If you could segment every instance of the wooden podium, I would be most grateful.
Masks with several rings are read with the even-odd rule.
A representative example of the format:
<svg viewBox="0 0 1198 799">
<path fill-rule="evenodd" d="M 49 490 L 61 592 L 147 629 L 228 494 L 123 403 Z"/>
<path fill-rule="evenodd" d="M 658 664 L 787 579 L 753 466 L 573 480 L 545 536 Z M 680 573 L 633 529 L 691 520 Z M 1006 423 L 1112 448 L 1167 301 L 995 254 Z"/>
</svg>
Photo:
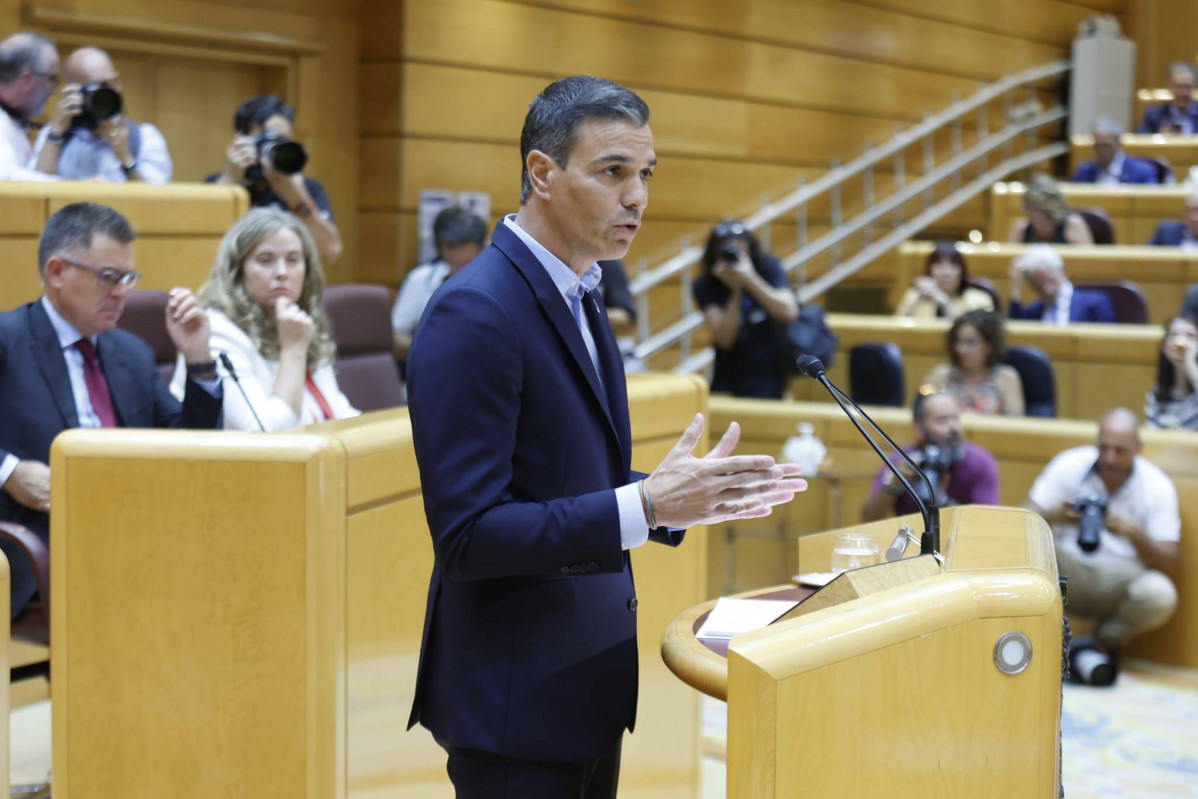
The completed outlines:
<svg viewBox="0 0 1198 799">
<path fill-rule="evenodd" d="M 702 692 L 728 702 L 727 799 L 855 797 L 978 797 L 1048 799 L 1058 796 L 1062 661 L 1062 602 L 1050 529 L 1038 515 L 1010 508 L 970 506 L 943 511 L 942 565 L 911 544 L 903 560 L 845 573 L 814 594 L 787 617 L 765 629 L 737 636 L 726 646 L 697 640 L 694 633 L 714 602 L 691 608 L 666 629 L 662 657 L 676 676 Z M 834 531 L 800 539 L 802 571 L 826 571 Z M 922 530 L 918 516 L 853 528 L 872 535 L 884 553 L 902 522 Z M 796 589 L 783 585 L 751 594 L 776 596 Z M 800 612 L 808 602 L 823 605 L 812 612 Z"/>
</svg>

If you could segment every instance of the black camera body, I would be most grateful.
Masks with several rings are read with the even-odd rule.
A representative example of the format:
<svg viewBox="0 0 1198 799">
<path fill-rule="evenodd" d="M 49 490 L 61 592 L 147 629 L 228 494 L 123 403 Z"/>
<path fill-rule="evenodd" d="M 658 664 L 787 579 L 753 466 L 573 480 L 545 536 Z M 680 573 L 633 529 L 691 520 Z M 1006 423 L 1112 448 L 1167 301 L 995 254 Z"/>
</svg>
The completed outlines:
<svg viewBox="0 0 1198 799">
<path fill-rule="evenodd" d="M 938 492 L 942 478 L 960 459 L 962 454 L 962 446 L 944 446 L 931 442 L 927 442 L 918 450 L 914 459 Z M 934 498 L 925 496 L 927 489 L 922 480 L 917 480 L 912 484 L 925 502 Z M 935 497 L 938 504 L 947 497 Z"/>
<path fill-rule="evenodd" d="M 1101 539 L 1101 532 L 1105 525 L 1105 516 L 1108 505 L 1108 498 L 1096 492 L 1089 492 L 1081 495 L 1074 501 L 1073 508 L 1079 515 L 1078 545 L 1083 552 L 1090 553 L 1095 551 L 1099 548 Z"/>
<path fill-rule="evenodd" d="M 268 158 L 278 171 L 288 175 L 300 173 L 307 162 L 307 153 L 301 144 L 272 131 L 266 131 L 255 138 L 255 145 L 260 163 L 263 158 Z"/>
<path fill-rule="evenodd" d="M 82 96 L 81 109 L 71 126 L 94 130 L 100 122 L 111 118 L 121 113 L 123 109 L 123 101 L 120 93 L 106 84 L 101 82 L 85 84 L 80 91 Z"/>
<path fill-rule="evenodd" d="M 739 262 L 741 254 L 741 250 L 731 243 L 726 241 L 720 248 L 719 253 L 719 259 L 730 264 L 735 264 Z"/>
</svg>

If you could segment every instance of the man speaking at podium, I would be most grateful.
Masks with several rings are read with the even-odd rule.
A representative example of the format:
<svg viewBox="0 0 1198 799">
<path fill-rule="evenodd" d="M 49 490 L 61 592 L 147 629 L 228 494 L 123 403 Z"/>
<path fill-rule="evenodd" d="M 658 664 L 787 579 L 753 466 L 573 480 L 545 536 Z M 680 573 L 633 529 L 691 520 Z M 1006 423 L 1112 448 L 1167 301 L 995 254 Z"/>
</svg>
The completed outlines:
<svg viewBox="0 0 1198 799">
<path fill-rule="evenodd" d="M 409 398 L 414 441 L 435 554 L 411 724 L 422 723 L 448 752 L 448 773 L 459 797 L 615 797 L 623 732 L 634 727 L 637 692 L 636 607 L 629 550 L 651 540 L 677 546 L 686 526 L 762 516 L 806 487 L 795 468 L 764 456 L 731 455 L 740 434 L 735 423 L 706 457 L 693 457 L 704 423 L 698 415 L 656 470 L 648 477 L 630 472 L 631 438 L 624 370 L 601 297 L 599 261 L 624 257 L 641 223 L 656 162 L 647 106 L 635 93 L 603 79 L 572 76 L 549 85 L 529 106 L 520 142 L 523 167 L 520 210 L 497 224 L 490 247 L 437 290 L 415 332 L 409 362 Z"/>
</svg>

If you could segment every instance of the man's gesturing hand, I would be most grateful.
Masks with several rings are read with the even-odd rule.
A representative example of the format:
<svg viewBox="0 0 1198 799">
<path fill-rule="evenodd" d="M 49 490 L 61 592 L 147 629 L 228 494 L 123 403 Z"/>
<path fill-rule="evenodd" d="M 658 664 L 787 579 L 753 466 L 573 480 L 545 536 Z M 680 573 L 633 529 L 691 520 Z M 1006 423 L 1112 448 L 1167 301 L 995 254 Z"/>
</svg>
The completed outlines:
<svg viewBox="0 0 1198 799">
<path fill-rule="evenodd" d="M 773 506 L 793 499 L 795 494 L 808 488 L 805 480 L 794 479 L 802 470 L 795 464 L 778 464 L 769 456 L 731 455 L 739 440 L 739 425 L 734 421 L 717 445 L 703 458 L 694 457 L 693 451 L 700 439 L 705 424 L 700 413 L 683 434 L 677 444 L 645 482 L 645 488 L 653 505 L 657 526 L 679 528 L 738 519 L 769 516 Z"/>
</svg>

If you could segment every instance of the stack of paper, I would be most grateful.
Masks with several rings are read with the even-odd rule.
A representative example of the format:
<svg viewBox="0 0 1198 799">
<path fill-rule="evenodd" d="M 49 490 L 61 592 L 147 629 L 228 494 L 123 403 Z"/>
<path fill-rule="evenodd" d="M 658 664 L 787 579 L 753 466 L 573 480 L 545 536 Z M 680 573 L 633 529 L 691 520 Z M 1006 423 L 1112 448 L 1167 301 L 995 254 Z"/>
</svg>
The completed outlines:
<svg viewBox="0 0 1198 799">
<path fill-rule="evenodd" d="M 743 599 L 720 598 L 695 636 L 701 639 L 729 639 L 737 635 L 766 627 L 796 606 L 799 602 L 789 600 Z"/>
</svg>

